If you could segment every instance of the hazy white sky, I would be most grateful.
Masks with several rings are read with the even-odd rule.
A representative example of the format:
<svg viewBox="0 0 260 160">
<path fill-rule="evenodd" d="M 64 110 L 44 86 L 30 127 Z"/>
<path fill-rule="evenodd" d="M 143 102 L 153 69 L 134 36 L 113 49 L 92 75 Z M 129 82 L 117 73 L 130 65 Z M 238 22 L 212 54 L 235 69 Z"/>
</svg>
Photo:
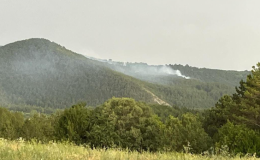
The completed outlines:
<svg viewBox="0 0 260 160">
<path fill-rule="evenodd" d="M 2 45 L 19 40 L 31 38 L 45 38 L 58 43 L 73 51 L 94 57 L 106 59 L 110 58 L 118 61 L 145 62 L 149 64 L 188 64 L 192 66 L 221 69 L 244 70 L 250 70 L 253 65 L 260 61 L 260 0 L 101 0 L 7 0 L 0 0 L 0 45 Z"/>
</svg>

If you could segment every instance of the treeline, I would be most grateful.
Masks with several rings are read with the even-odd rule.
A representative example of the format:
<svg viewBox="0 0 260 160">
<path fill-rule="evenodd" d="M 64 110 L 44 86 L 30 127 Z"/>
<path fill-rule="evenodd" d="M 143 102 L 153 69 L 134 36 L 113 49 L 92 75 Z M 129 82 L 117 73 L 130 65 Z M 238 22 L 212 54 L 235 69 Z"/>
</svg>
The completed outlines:
<svg viewBox="0 0 260 160">
<path fill-rule="evenodd" d="M 184 65 L 173 64 L 175 65 L 170 65 L 168 66 L 175 70 L 180 70 L 182 74 L 187 75 L 188 75 L 203 82 L 211 83 L 214 82 L 218 83 L 225 84 L 228 86 L 230 86 L 234 87 L 238 85 L 238 80 L 245 79 L 248 74 L 250 74 L 250 71 L 227 71 L 223 70 L 213 69 L 202 68 L 192 67 L 188 65 L 182 66 Z"/>
<path fill-rule="evenodd" d="M 79 145 L 87 145 L 91 147 L 110 148 L 126 148 L 131 150 L 144 151 L 160 151 L 164 152 L 175 151 L 181 152 L 186 151 L 193 153 L 217 154 L 227 150 L 231 154 L 255 154 L 260 157 L 260 62 L 257 67 L 253 67 L 252 73 L 248 75 L 246 81 L 241 81 L 239 87 L 236 87 L 236 93 L 231 96 L 223 96 L 216 105 L 215 107 L 204 111 L 199 111 L 183 108 L 155 105 L 148 105 L 142 102 L 138 102 L 130 98 L 114 98 L 110 99 L 100 106 L 95 108 L 87 107 L 85 103 L 80 103 L 69 108 L 49 116 L 37 113 L 25 120 L 22 114 L 17 112 L 11 112 L 3 108 L 0 109 L 0 136 L 4 138 L 14 139 L 22 137 L 28 140 L 35 139 L 43 142 L 47 142 L 51 140 L 62 141 L 69 141 Z"/>
<path fill-rule="evenodd" d="M 205 153 L 205 151 L 216 154 L 225 148 L 231 153 L 249 153 L 254 154 L 255 152 L 259 156 L 260 143 L 259 132 L 251 129 L 246 126 L 228 121 L 223 125 L 217 129 L 213 135 L 206 130 L 217 125 L 215 124 L 205 126 L 210 120 L 202 116 L 212 116 L 206 112 L 201 112 L 184 108 L 155 105 L 150 106 L 141 102 L 137 102 L 133 99 L 127 98 L 112 98 L 99 107 L 93 108 L 86 107 L 86 104 L 80 103 L 69 108 L 51 115 L 36 113 L 25 119 L 21 112 L 11 112 L 4 108 L 0 108 L 0 137 L 8 139 L 17 139 L 21 137 L 29 141 L 33 140 L 43 143 L 47 143 L 50 141 L 66 141 L 73 142 L 78 145 L 85 145 L 96 148 L 122 148 L 140 151 L 157 151 L 168 152 L 172 151 L 196 153 Z"/>
<path fill-rule="evenodd" d="M 106 102 L 101 106 L 94 108 L 87 108 L 85 103 L 80 103 L 69 108 L 51 115 L 47 115 L 38 113 L 33 114 L 30 118 L 25 119 L 21 112 L 11 112 L 4 108 L 0 108 L 0 136 L 9 139 L 15 139 L 22 137 L 26 140 L 37 140 L 43 142 L 48 142 L 52 140 L 61 141 L 70 141 L 79 144 L 89 145 L 91 147 L 112 148 L 110 147 L 127 148 L 131 150 L 146 151 L 183 151 L 185 146 L 190 147 L 190 152 L 199 153 L 208 149 L 210 145 L 211 139 L 204 130 L 198 114 L 194 111 L 187 109 L 181 109 L 177 107 L 154 105 L 150 106 L 142 102 L 138 102 L 130 98 L 112 98 Z"/>
</svg>

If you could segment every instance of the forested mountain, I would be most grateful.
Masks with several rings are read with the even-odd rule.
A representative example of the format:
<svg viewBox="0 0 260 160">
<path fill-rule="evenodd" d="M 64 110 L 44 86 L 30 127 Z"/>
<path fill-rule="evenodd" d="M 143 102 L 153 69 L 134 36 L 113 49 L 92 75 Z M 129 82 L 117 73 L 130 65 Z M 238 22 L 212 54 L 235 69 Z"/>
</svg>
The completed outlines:
<svg viewBox="0 0 260 160">
<path fill-rule="evenodd" d="M 0 52 L 0 95 L 1 105 L 23 109 L 25 105 L 47 108 L 64 108 L 81 101 L 87 102 L 88 105 L 96 105 L 102 103 L 113 96 L 120 97 L 133 97 L 139 100 L 150 102 L 152 102 L 152 96 L 142 89 L 142 88 L 139 84 L 132 80 L 132 78 L 113 71 L 100 65 L 98 62 L 91 60 L 70 51 L 61 46 L 47 40 L 41 39 L 32 39 L 28 40 L 17 42 L 1 47 Z"/>
<path fill-rule="evenodd" d="M 233 94 L 235 84 L 245 77 L 249 72 L 222 71 L 218 70 L 201 69 L 178 65 L 156 66 L 152 66 L 142 63 L 124 63 L 109 61 L 105 62 L 89 59 L 81 55 L 75 53 L 53 42 L 43 39 L 30 39 L 12 43 L 1 47 L 0 50 L 0 104 L 14 110 L 20 110 L 28 112 L 33 109 L 45 112 L 50 112 L 54 109 L 62 109 L 81 101 L 85 102 L 89 105 L 100 105 L 108 99 L 112 97 L 130 97 L 140 101 L 144 101 L 150 103 L 157 103 L 169 105 L 176 105 L 181 107 L 196 108 L 208 108 L 214 106 L 218 99 L 225 94 Z"/>
</svg>

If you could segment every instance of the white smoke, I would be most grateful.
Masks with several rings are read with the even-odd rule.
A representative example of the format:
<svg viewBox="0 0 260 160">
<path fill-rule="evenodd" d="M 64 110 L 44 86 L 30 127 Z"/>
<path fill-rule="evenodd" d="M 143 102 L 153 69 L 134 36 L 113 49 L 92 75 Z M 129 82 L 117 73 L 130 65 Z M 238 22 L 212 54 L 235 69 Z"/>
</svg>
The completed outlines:
<svg viewBox="0 0 260 160">
<path fill-rule="evenodd" d="M 190 77 L 183 75 L 182 75 L 181 71 L 177 70 L 174 70 L 168 66 L 165 65 L 163 66 L 158 70 L 160 72 L 158 73 L 163 73 L 171 75 L 174 75 L 185 78 L 186 79 L 190 79 Z"/>
<path fill-rule="evenodd" d="M 112 65 L 113 67 L 111 68 L 117 71 L 125 74 L 133 76 L 134 74 L 147 75 L 160 76 L 165 75 L 169 75 L 178 76 L 186 79 L 190 79 L 190 77 L 183 75 L 180 70 L 175 70 L 170 67 L 171 66 L 163 65 L 149 65 L 145 63 L 140 63 L 122 62 L 118 62 L 110 60 L 95 58 L 85 55 L 84 56 L 90 59 L 108 63 Z"/>
<path fill-rule="evenodd" d="M 117 67 L 116 68 L 117 70 L 122 72 L 122 70 L 124 70 L 123 73 L 127 74 L 130 73 L 134 73 L 144 75 L 149 75 L 158 76 L 169 75 L 178 76 L 186 79 L 190 79 L 190 77 L 183 75 L 180 70 L 175 70 L 170 67 L 171 66 L 163 65 L 150 65 L 143 63 L 123 63 L 123 68 Z"/>
</svg>

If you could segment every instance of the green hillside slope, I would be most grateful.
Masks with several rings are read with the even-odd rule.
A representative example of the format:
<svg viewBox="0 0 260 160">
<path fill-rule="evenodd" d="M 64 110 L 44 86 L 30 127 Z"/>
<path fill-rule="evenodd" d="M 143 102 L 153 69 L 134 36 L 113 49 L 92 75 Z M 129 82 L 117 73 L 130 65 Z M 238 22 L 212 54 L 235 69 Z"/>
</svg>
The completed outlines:
<svg viewBox="0 0 260 160">
<path fill-rule="evenodd" d="M 130 77 L 120 74 L 102 66 L 97 62 L 86 58 L 70 51 L 61 46 L 47 40 L 41 39 L 29 39 L 31 40 L 20 41 L 1 47 L 0 52 L 0 92 L 5 95 L 0 100 L 5 106 L 8 102 L 11 108 L 13 106 L 17 107 L 23 105 L 37 106 L 45 108 L 64 108 L 81 101 L 87 102 L 88 105 L 97 105 L 102 103 L 113 96 L 120 97 L 132 97 L 139 100 L 150 102 L 152 102 L 151 95 L 146 92 L 136 82 L 132 81 Z"/>
<path fill-rule="evenodd" d="M 247 75 L 251 73 L 248 71 L 230 71 L 211 69 L 191 67 L 187 65 L 186 66 L 178 65 L 149 65 L 145 63 L 130 63 L 116 62 L 111 60 L 109 61 L 103 61 L 103 64 L 107 67 L 111 69 L 125 74 L 136 78 L 143 81 L 148 82 L 144 84 L 145 88 L 154 93 L 159 98 L 163 100 L 172 105 L 182 106 L 190 108 L 198 108 L 202 109 L 211 107 L 215 105 L 219 98 L 226 94 L 230 95 L 235 92 L 234 86 L 238 85 L 240 80 L 243 79 L 245 80 Z"/>
</svg>

